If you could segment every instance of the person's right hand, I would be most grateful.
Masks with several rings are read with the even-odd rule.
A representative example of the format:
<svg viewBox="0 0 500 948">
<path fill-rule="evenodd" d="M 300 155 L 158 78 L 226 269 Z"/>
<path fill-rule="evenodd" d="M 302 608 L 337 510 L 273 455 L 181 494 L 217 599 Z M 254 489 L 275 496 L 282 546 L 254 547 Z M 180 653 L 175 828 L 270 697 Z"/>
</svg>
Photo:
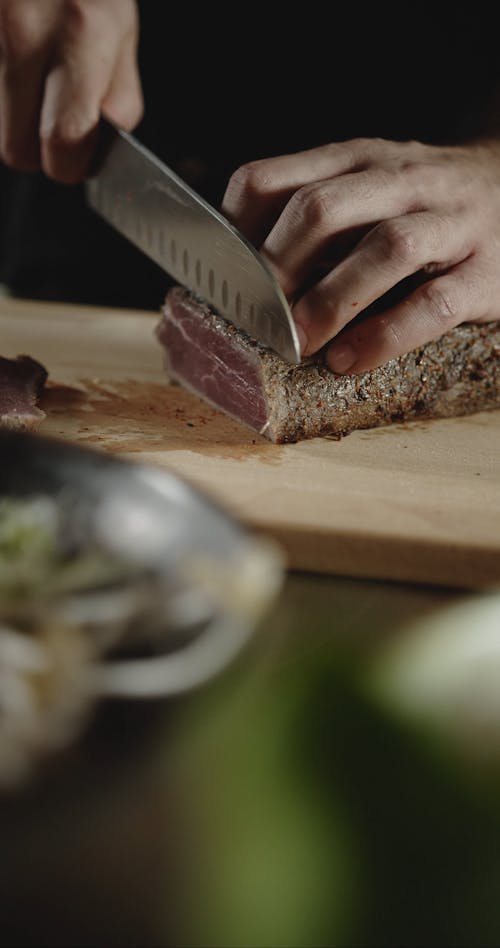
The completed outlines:
<svg viewBox="0 0 500 948">
<path fill-rule="evenodd" d="M 144 108 L 137 62 L 139 20 L 136 0 L 0 0 L 0 157 L 8 166 L 23 171 L 43 170 L 49 177 L 64 183 L 76 183 L 84 178 L 95 148 L 98 123 L 101 113 L 124 129 L 131 130 L 140 120 Z"/>
</svg>

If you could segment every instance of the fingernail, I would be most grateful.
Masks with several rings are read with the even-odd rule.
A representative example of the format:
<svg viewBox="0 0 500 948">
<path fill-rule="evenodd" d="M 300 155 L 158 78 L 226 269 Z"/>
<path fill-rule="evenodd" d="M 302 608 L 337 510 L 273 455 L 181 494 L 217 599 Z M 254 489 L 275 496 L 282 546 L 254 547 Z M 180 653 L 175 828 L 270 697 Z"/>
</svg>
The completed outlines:
<svg viewBox="0 0 500 948">
<path fill-rule="evenodd" d="M 307 349 L 308 345 L 308 338 L 306 333 L 303 327 L 299 323 L 295 323 L 297 335 L 299 342 L 300 349 L 301 355 L 304 355 Z"/>
<path fill-rule="evenodd" d="M 333 372 L 340 373 L 348 372 L 356 362 L 357 356 L 355 349 L 350 345 L 346 343 L 341 343 L 330 348 L 327 355 L 327 360 L 329 365 Z"/>
</svg>

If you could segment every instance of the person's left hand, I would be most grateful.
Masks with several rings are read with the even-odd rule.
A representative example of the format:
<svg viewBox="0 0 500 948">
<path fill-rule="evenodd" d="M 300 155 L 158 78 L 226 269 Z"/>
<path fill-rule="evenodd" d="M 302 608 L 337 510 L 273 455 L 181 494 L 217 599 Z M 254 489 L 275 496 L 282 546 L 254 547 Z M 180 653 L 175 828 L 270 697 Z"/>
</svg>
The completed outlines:
<svg viewBox="0 0 500 948">
<path fill-rule="evenodd" d="M 488 141 L 448 147 L 373 139 L 356 139 L 295 154 L 256 161 L 240 167 L 231 177 L 222 204 L 223 214 L 263 253 L 292 305 L 303 355 L 311 355 L 326 345 L 326 360 L 332 370 L 339 373 L 367 371 L 428 342 L 465 321 L 487 321 L 500 318 L 500 142 Z M 353 319 L 413 273 L 426 277 L 397 303 L 353 323 Z"/>
</svg>

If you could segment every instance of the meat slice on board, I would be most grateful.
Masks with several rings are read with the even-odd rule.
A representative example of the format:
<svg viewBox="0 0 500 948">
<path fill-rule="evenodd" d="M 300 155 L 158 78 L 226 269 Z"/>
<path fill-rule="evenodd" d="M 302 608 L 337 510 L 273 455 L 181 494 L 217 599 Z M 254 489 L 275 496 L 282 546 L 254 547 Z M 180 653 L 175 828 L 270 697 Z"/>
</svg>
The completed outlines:
<svg viewBox="0 0 500 948">
<path fill-rule="evenodd" d="M 47 370 L 38 362 L 26 355 L 22 355 L 14 359 L 0 357 L 0 428 L 19 429 L 30 429 L 38 425 L 45 417 L 45 413 L 38 406 L 38 401 L 48 376 Z"/>
</svg>

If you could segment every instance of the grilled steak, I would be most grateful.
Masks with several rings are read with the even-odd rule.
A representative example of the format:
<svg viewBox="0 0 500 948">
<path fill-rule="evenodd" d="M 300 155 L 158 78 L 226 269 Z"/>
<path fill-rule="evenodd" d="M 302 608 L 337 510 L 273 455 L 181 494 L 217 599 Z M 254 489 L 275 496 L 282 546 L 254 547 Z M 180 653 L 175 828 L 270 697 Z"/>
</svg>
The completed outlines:
<svg viewBox="0 0 500 948">
<path fill-rule="evenodd" d="M 183 287 L 173 287 L 167 295 L 156 334 L 165 351 L 165 367 L 169 377 L 275 443 L 293 442 L 318 436 L 341 437 L 356 429 L 378 427 L 395 421 L 463 415 L 500 406 L 500 321 L 480 324 L 464 323 L 436 340 L 369 372 L 337 377 L 323 364 L 320 357 L 309 359 L 298 365 L 292 365 L 229 324 Z"/>
<path fill-rule="evenodd" d="M 16 359 L 9 359 L 0 357 L 0 428 L 23 429 L 33 428 L 43 420 L 45 413 L 36 405 L 48 375 L 46 369 L 39 363 L 28 356 L 20 356 Z"/>
</svg>

